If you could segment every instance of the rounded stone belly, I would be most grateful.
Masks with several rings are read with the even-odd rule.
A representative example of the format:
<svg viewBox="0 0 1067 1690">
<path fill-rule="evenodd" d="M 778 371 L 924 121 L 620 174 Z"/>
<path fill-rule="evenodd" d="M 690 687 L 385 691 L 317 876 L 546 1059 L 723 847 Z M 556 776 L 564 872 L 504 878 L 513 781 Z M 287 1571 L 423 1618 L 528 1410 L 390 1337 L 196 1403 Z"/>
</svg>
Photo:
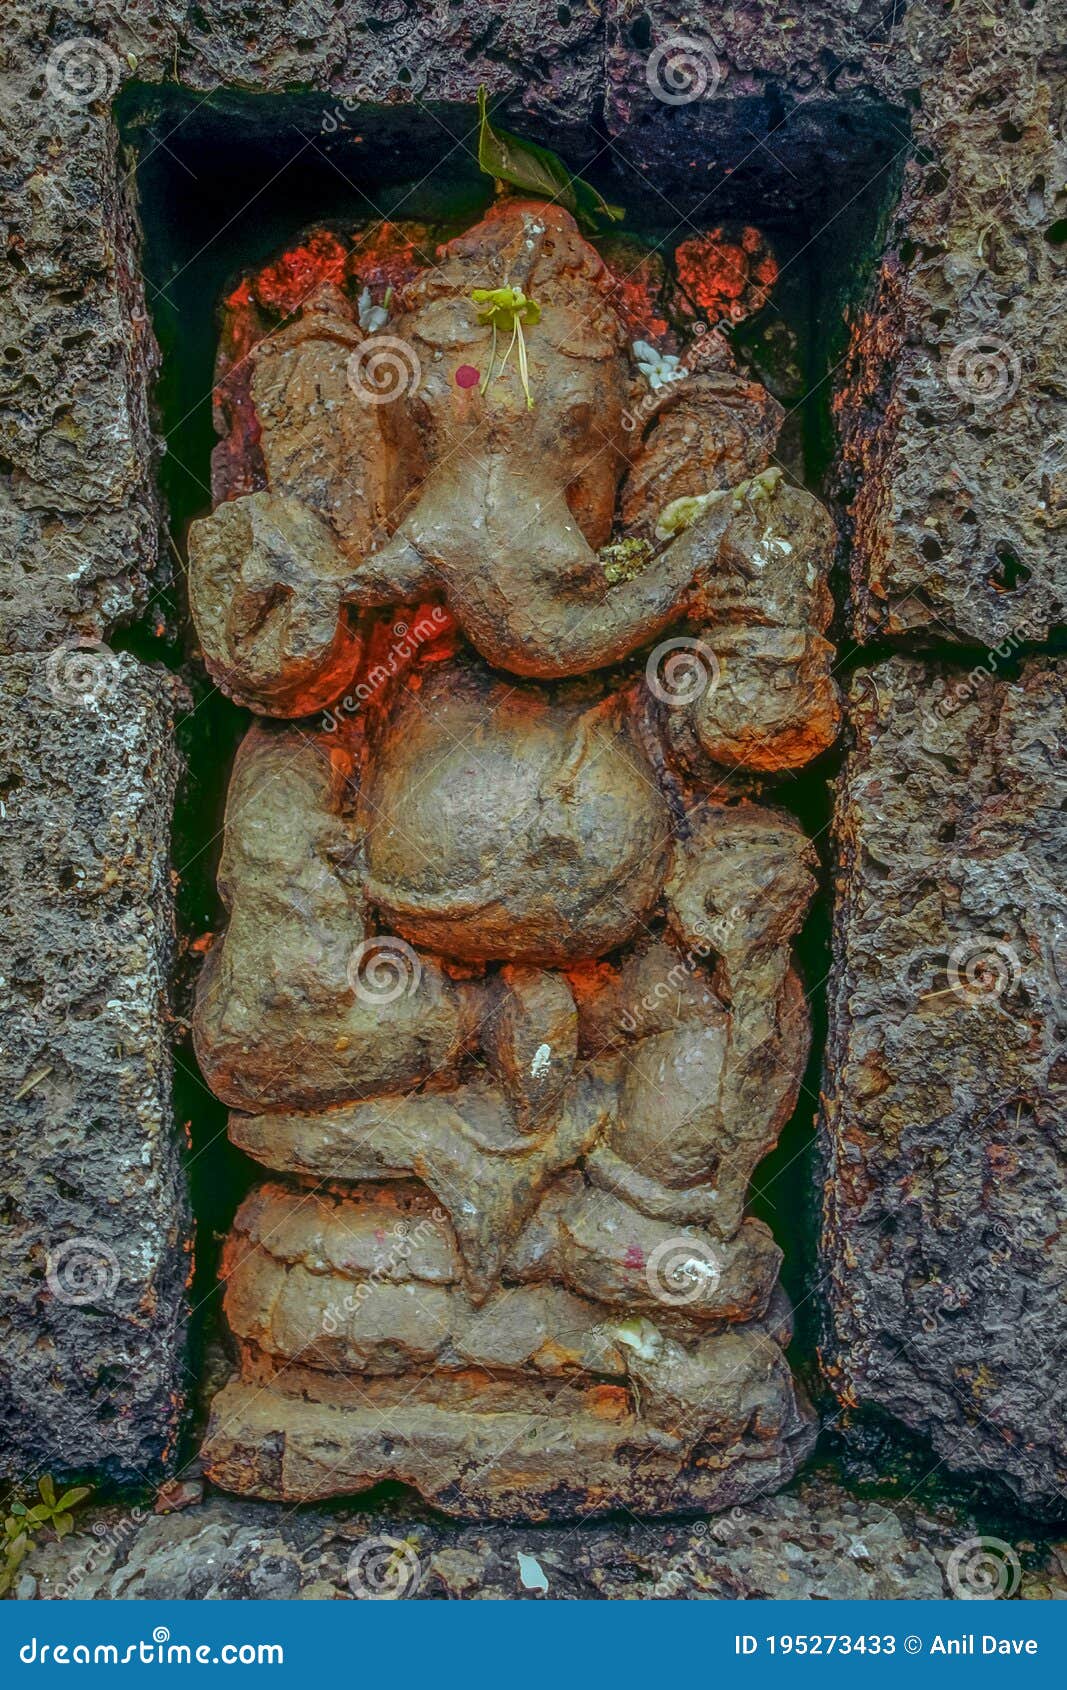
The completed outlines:
<svg viewBox="0 0 1067 1690">
<path fill-rule="evenodd" d="M 556 965 L 603 954 L 631 938 L 660 893 L 666 870 L 670 818 L 650 767 L 616 700 L 592 705 L 495 680 L 482 668 L 459 663 L 426 672 L 423 686 L 400 697 L 364 787 L 362 818 L 367 845 L 368 895 L 391 927 L 413 943 L 465 961 L 519 959 Z"/>
</svg>

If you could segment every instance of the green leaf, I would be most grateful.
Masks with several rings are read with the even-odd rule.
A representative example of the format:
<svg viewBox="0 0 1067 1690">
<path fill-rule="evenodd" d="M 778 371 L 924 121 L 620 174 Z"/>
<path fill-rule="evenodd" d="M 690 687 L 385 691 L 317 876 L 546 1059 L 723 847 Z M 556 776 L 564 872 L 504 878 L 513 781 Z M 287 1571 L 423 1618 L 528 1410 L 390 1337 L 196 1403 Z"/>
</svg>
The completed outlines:
<svg viewBox="0 0 1067 1690">
<path fill-rule="evenodd" d="M 60 1497 L 56 1506 L 59 1510 L 66 1511 L 72 1508 L 91 1494 L 91 1487 L 85 1486 L 77 1486 L 68 1490 Z"/>
<path fill-rule="evenodd" d="M 592 232 L 596 232 L 598 219 L 605 219 L 611 222 L 623 221 L 625 214 L 624 208 L 605 201 L 597 189 L 578 176 L 574 176 L 571 181 L 577 203 L 577 216 L 580 224 Z"/>
<path fill-rule="evenodd" d="M 72 1516 L 68 1513 L 58 1513 L 51 1523 L 58 1537 L 62 1538 L 72 1531 L 74 1523 Z"/>
<path fill-rule="evenodd" d="M 56 1495 L 53 1479 L 49 1474 L 40 1478 L 38 1488 L 42 1500 L 51 1507 L 55 1507 Z"/>
<path fill-rule="evenodd" d="M 13 1516 L 20 1517 L 25 1516 L 27 1512 L 27 1507 L 22 1501 L 14 1501 L 11 1505 L 11 1512 Z"/>
<path fill-rule="evenodd" d="M 595 232 L 598 217 L 617 222 L 625 216 L 622 208 L 608 204 L 594 187 L 577 176 L 572 176 L 560 158 L 553 151 L 491 126 L 488 116 L 487 88 L 483 84 L 478 91 L 479 129 L 478 160 L 482 172 L 540 197 L 554 200 L 572 213 L 586 229 Z"/>
</svg>

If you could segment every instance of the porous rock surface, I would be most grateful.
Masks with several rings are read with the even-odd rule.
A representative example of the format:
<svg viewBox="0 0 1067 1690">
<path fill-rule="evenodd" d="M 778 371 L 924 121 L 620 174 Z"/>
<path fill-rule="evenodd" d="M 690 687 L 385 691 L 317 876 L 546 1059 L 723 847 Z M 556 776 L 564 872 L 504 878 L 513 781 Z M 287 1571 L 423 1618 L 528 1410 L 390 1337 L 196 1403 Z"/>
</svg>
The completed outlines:
<svg viewBox="0 0 1067 1690">
<path fill-rule="evenodd" d="M 305 1508 L 280 1511 L 265 1504 L 214 1496 L 199 1506 L 163 1516 L 100 1509 L 72 1538 L 36 1550 L 22 1595 L 42 1599 L 350 1599 L 367 1588 L 360 1574 L 360 1546 L 386 1539 L 401 1547 L 405 1595 L 417 1599 L 842 1599 L 942 1598 L 951 1594 L 946 1568 L 954 1544 L 974 1536 L 974 1526 L 947 1516 L 935 1519 L 913 1507 L 856 1500 L 830 1481 L 818 1479 L 787 1493 L 732 1510 L 714 1521 L 590 1523 L 565 1528 L 455 1526 L 382 1515 Z M 1048 1595 L 1050 1585 L 1067 1594 L 1063 1572 L 1053 1556 L 1049 1570 L 1027 1575 L 1020 1592 Z"/>
<path fill-rule="evenodd" d="M 0 1235 L 3 1293 L 0 1357 L 0 1460 L 3 1476 L 23 1482 L 40 1472 L 93 1469 L 127 1482 L 158 1474 L 172 1452 L 184 1395 L 182 1328 L 189 1231 L 179 1147 L 172 1125 L 166 987 L 174 943 L 167 841 L 177 765 L 172 722 L 180 695 L 171 676 L 103 646 L 70 644 L 45 658 L 17 656 L 0 663 L 0 889 L 0 1178 L 5 1204 Z"/>
<path fill-rule="evenodd" d="M 855 676 L 848 714 L 856 741 L 839 783 L 835 829 L 839 862 L 827 1058 L 825 1235 L 831 1327 L 825 1358 L 841 1400 L 878 1405 L 929 1439 L 950 1469 L 998 1475 L 1030 1508 L 1058 1518 L 1067 1507 L 1063 1356 L 1067 1341 L 1063 1047 L 1067 906 L 1062 884 L 1064 841 L 1057 763 L 1065 725 L 1065 671 L 1047 658 L 1025 663 L 1017 679 L 957 673 L 901 657 Z"/>
<path fill-rule="evenodd" d="M 1044 640 L 1063 619 L 1067 593 L 1067 465 L 1065 461 L 1065 329 L 1059 304 L 1064 284 L 1064 147 L 1056 113 L 1067 64 L 1067 32 L 1062 11 L 1051 3 L 1004 8 L 963 0 L 948 13 L 931 5 L 908 4 L 893 57 L 920 91 L 913 123 L 916 150 L 907 159 L 902 190 L 867 309 L 853 314 L 850 350 L 836 402 L 842 434 L 841 479 L 851 532 L 852 626 L 857 640 L 904 635 L 996 646 L 1013 634 L 1017 642 Z"/>
</svg>

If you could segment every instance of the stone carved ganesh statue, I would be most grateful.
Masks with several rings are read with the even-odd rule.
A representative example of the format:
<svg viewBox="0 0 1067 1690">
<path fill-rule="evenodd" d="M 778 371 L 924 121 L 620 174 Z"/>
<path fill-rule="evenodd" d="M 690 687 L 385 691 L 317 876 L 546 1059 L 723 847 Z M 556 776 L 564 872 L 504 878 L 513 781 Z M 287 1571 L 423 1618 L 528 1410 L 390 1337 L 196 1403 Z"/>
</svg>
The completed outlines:
<svg viewBox="0 0 1067 1690">
<path fill-rule="evenodd" d="M 204 962 L 194 1027 L 205 1079 L 231 1111 L 229 1135 L 266 1173 L 239 1210 L 222 1262 L 237 1369 L 215 1400 L 204 1450 L 209 1474 L 224 1488 L 273 1498 L 318 1499 L 400 1480 L 449 1513 L 473 1519 L 721 1509 L 785 1483 L 813 1443 L 813 1421 L 785 1362 L 791 1313 L 777 1282 L 781 1253 L 766 1224 L 745 1212 L 750 1178 L 794 1108 L 809 1044 L 808 1009 L 790 949 L 814 890 L 812 850 L 797 822 L 762 795 L 768 776 L 797 769 L 829 745 L 837 729 L 827 577 L 834 530 L 821 505 L 769 467 L 782 411 L 711 333 L 682 378 L 650 388 L 635 359 L 611 273 L 563 209 L 507 199 L 396 290 L 391 320 L 368 327 L 338 280 L 323 282 L 243 359 L 256 471 L 190 533 L 191 602 L 206 664 L 218 684 L 257 714 L 232 772 L 219 881 L 229 923 Z M 476 305 L 474 290 L 525 303 L 518 332 Z"/>
</svg>

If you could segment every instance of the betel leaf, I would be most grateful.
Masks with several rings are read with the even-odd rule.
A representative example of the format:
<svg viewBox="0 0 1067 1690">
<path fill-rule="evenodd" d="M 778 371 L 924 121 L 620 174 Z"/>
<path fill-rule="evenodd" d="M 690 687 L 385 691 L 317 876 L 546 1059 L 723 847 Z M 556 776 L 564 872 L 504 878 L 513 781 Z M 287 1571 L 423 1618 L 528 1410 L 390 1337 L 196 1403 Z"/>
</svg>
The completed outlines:
<svg viewBox="0 0 1067 1690">
<path fill-rule="evenodd" d="M 598 218 L 616 222 L 624 217 L 623 209 L 608 203 L 592 185 L 569 172 L 560 158 L 551 150 L 492 126 L 489 121 L 487 91 L 483 84 L 478 90 L 479 130 L 478 159 L 480 167 L 486 174 L 538 196 L 556 201 L 570 211 L 587 230 L 595 232 Z"/>
</svg>

